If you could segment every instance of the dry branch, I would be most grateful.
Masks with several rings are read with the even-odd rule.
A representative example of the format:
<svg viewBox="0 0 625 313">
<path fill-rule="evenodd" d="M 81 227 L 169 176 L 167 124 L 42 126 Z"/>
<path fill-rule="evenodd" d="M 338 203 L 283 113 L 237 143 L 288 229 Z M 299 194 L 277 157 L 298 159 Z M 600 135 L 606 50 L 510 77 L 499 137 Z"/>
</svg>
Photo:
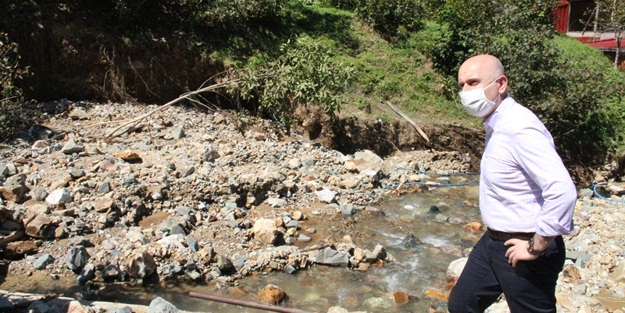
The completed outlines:
<svg viewBox="0 0 625 313">
<path fill-rule="evenodd" d="M 394 111 L 408 121 L 418 132 L 427 142 L 429 142 L 429 138 L 428 137 L 420 127 L 411 119 L 402 112 L 396 107 L 394 105 L 387 101 L 387 105 Z"/>
<path fill-rule="evenodd" d="M 185 99 L 189 99 L 192 101 L 194 101 L 189 98 L 192 96 L 226 87 L 235 81 L 228 81 L 216 84 L 183 94 L 177 98 L 163 105 L 158 108 L 138 117 L 131 120 L 123 123 L 108 133 L 106 136 L 108 138 L 114 137 L 117 132 L 121 129 L 130 125 L 137 123 L 141 121 L 147 117 L 157 112 L 166 110 L 168 108 L 172 105 L 180 101 Z"/>
</svg>

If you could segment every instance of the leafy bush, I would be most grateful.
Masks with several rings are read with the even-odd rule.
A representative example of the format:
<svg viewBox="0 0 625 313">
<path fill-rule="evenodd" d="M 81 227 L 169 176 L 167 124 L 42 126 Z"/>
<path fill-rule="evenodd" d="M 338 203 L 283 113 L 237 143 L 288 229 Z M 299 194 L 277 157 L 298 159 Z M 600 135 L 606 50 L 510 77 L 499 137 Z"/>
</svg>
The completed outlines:
<svg viewBox="0 0 625 313">
<path fill-rule="evenodd" d="M 623 148 L 625 129 L 625 77 L 624 73 L 611 67 L 609 60 L 599 51 L 570 38 L 564 37 L 557 37 L 555 41 L 558 45 L 560 54 L 560 65 L 553 71 L 562 80 L 561 89 L 553 93 L 549 100 L 534 108 L 550 129 L 555 139 L 561 147 L 564 158 L 579 160 L 588 165 L 601 162 L 611 153 Z"/>
<path fill-rule="evenodd" d="M 407 33 L 416 31 L 420 29 L 425 15 L 425 10 L 420 1 L 410 0 L 325 0 L 326 4 L 339 8 L 356 12 L 361 19 L 362 19 L 387 40 L 393 40 L 406 35 Z"/>
<path fill-rule="evenodd" d="M 437 23 L 428 25 L 422 37 L 437 40 L 423 47 L 425 52 L 433 59 L 435 65 L 441 72 L 455 76 L 460 65 L 469 56 L 486 53 L 495 55 L 502 61 L 512 82 L 513 93 L 518 100 L 530 106 L 536 101 L 544 100 L 557 85 L 558 80 L 553 74 L 553 69 L 557 64 L 557 50 L 551 40 L 554 34 L 551 16 L 555 0 L 507 0 L 494 5 L 490 1 L 460 0 L 451 0 L 441 7 L 437 15 Z"/>
<path fill-rule="evenodd" d="M 261 61 L 244 69 L 240 76 L 240 94 L 243 100 L 256 101 L 259 105 L 259 109 L 262 113 L 279 118 L 284 124 L 289 125 L 295 108 L 300 105 L 312 104 L 321 106 L 327 113 L 331 115 L 341 108 L 341 94 L 348 85 L 352 77 L 353 69 L 333 60 L 332 53 L 308 37 L 303 37 L 293 42 L 289 42 L 281 46 L 282 55 L 272 61 Z"/>
<path fill-rule="evenodd" d="M 26 123 L 21 107 L 24 102 L 22 91 L 15 83 L 27 74 L 27 69 L 21 69 L 19 65 L 18 44 L 9 41 L 7 34 L 0 32 L 0 86 L 2 90 L 0 97 L 0 141 L 6 140 L 20 127 Z"/>
</svg>

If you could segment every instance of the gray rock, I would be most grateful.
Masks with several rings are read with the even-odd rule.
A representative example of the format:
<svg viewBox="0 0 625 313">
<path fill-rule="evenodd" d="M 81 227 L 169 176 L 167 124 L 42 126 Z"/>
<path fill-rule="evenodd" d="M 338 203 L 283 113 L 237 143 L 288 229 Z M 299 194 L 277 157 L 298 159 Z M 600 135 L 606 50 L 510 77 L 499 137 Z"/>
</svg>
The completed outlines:
<svg viewBox="0 0 625 313">
<path fill-rule="evenodd" d="M 244 267 L 246 262 L 246 258 L 245 257 L 242 257 L 237 259 L 233 262 L 233 264 L 234 267 L 237 271 Z"/>
<path fill-rule="evenodd" d="M 197 270 L 193 269 L 194 270 L 188 269 L 186 271 L 185 269 L 184 275 L 189 279 L 193 281 L 195 281 L 199 280 L 202 276 Z"/>
<path fill-rule="evenodd" d="M 44 269 L 48 266 L 47 265 L 54 263 L 54 259 L 55 260 L 53 256 L 49 254 L 45 254 L 33 261 L 33 266 L 34 268 L 39 270 Z"/>
<path fill-rule="evenodd" d="M 157 298 L 156 298 L 150 302 L 149 309 L 149 313 L 178 313 L 179 311 L 174 305 L 158 296 Z"/>
<path fill-rule="evenodd" d="M 45 200 L 48 195 L 48 194 L 45 188 L 41 187 L 35 187 L 30 191 L 30 195 L 33 200 L 41 202 Z"/>
<path fill-rule="evenodd" d="M 355 208 L 353 204 L 349 203 L 345 204 L 341 204 L 340 207 L 341 213 L 344 215 L 353 215 L 355 212 Z"/>
<path fill-rule="evenodd" d="M 28 312 L 46 313 L 53 312 L 51 307 L 43 301 L 37 300 L 33 302 L 32 302 L 28 308 Z"/>
<path fill-rule="evenodd" d="M 84 246 L 75 246 L 70 249 L 66 259 L 65 263 L 72 271 L 76 272 L 80 271 L 87 263 L 90 257 L 89 254 Z"/>
<path fill-rule="evenodd" d="M 387 258 L 387 253 L 384 247 L 383 246 L 378 244 L 374 249 L 373 252 L 372 250 L 374 256 L 378 259 L 379 259 L 383 260 Z"/>
<path fill-rule="evenodd" d="M 72 139 L 70 139 L 63 147 L 61 150 L 63 153 L 68 154 L 79 153 L 85 151 L 84 147 L 83 146 L 78 144 Z"/>
<path fill-rule="evenodd" d="M 193 237 L 189 236 L 187 237 L 186 238 L 187 245 L 193 252 L 197 252 L 199 249 L 199 245 L 198 240 Z"/>
<path fill-rule="evenodd" d="M 283 199 L 277 198 L 273 198 L 271 197 L 266 200 L 266 202 L 267 204 L 273 207 L 284 207 L 287 203 L 287 201 Z"/>
<path fill-rule="evenodd" d="M 77 277 L 77 282 L 80 286 L 85 284 L 95 276 L 95 267 L 91 262 L 83 267 L 80 273 Z"/>
<path fill-rule="evenodd" d="M 174 129 L 172 131 L 172 137 L 177 140 L 182 138 L 185 137 L 184 126 L 182 125 L 181 125 L 174 127 Z"/>
<path fill-rule="evenodd" d="M 326 249 L 319 250 L 314 260 L 315 263 L 320 264 L 335 266 L 341 266 L 346 267 L 349 263 L 349 254 L 342 253 L 329 247 L 325 248 Z"/>
<path fill-rule="evenodd" d="M 231 261 L 226 257 L 220 254 L 218 254 L 215 256 L 216 260 L 216 264 L 220 271 L 225 272 L 226 272 L 234 268 L 234 267 Z"/>
<path fill-rule="evenodd" d="M 117 266 L 113 264 L 109 264 L 104 267 L 101 272 L 101 277 L 105 280 L 111 280 L 120 279 L 121 277 L 121 270 Z"/>
<path fill-rule="evenodd" d="M 116 308 L 118 307 L 113 308 L 109 308 L 107 309 L 109 313 L 133 313 L 132 308 L 125 306 L 126 307 Z"/>
<path fill-rule="evenodd" d="M 84 177 L 86 174 L 84 170 L 82 169 L 75 169 L 71 171 L 70 172 L 70 177 L 75 180 L 79 178 Z"/>
<path fill-rule="evenodd" d="M 175 209 L 176 213 L 184 217 L 187 217 L 189 214 L 191 210 L 191 208 L 187 206 L 180 206 Z"/>
<path fill-rule="evenodd" d="M 110 179 L 107 177 L 98 187 L 98 194 L 105 194 L 110 192 L 111 190 L 110 183 Z"/>
<path fill-rule="evenodd" d="M 182 235 L 183 237 L 186 236 L 186 232 L 183 227 L 179 225 L 174 225 L 169 233 L 169 235 Z"/>
<path fill-rule="evenodd" d="M 335 198 L 337 193 L 328 189 L 325 189 L 324 187 L 324 189 L 320 191 L 316 191 L 315 193 L 320 201 L 326 203 L 331 203 L 335 202 Z"/>
<path fill-rule="evenodd" d="M 308 242 L 312 241 L 311 237 L 308 236 L 304 234 L 299 234 L 299 236 L 297 238 L 298 241 L 303 242 Z"/>
<path fill-rule="evenodd" d="M 315 160 L 312 158 L 304 158 L 301 162 L 301 166 L 306 167 L 306 168 L 311 167 L 315 165 Z"/>
</svg>

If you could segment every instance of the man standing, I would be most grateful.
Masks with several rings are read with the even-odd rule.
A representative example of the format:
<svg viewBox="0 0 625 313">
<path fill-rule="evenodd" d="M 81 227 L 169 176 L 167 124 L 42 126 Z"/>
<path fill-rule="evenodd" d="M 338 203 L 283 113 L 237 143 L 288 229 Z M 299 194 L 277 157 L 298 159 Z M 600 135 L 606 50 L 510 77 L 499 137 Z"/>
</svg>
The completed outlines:
<svg viewBox="0 0 625 313">
<path fill-rule="evenodd" d="M 484 152 L 481 161 L 479 206 L 483 221 L 488 229 L 476 244 L 470 254 L 466 265 L 450 295 L 448 306 L 450 312 L 481 312 L 494 303 L 503 292 L 512 313 L 525 312 L 556 312 L 555 286 L 565 260 L 565 248 L 562 236 L 570 233 L 573 229 L 572 217 L 577 196 L 576 188 L 556 151 L 552 137 L 540 120 L 529 110 L 518 103 L 508 94 L 508 81 L 501 63 L 496 57 L 489 55 L 479 55 L 470 58 L 463 63 L 458 72 L 458 81 L 462 105 L 470 115 L 482 117 L 486 135 Z"/>
</svg>

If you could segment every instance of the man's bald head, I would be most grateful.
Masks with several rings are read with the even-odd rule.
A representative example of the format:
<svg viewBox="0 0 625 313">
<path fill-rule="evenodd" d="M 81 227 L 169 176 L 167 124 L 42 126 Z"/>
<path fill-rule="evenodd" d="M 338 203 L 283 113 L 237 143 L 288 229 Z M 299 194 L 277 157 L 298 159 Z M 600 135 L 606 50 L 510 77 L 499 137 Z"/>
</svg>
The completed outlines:
<svg viewBox="0 0 625 313">
<path fill-rule="evenodd" d="M 504 73 L 504 69 L 502 63 L 495 57 L 491 55 L 477 55 L 466 60 L 461 66 L 458 72 L 458 84 L 461 91 L 460 96 L 464 106 L 471 115 L 487 118 L 499 105 L 507 96 L 508 88 L 508 80 Z M 474 106 L 478 102 L 483 104 L 494 103 L 492 109 L 486 113 L 483 109 L 488 106 Z M 481 93 L 468 93 L 474 90 L 481 90 L 482 99 L 478 98 Z M 481 113 L 475 112 L 476 108 L 481 108 Z M 468 103 L 474 103 L 470 106 Z"/>
<path fill-rule="evenodd" d="M 479 75 L 480 78 L 484 80 L 491 80 L 503 75 L 504 75 L 504 68 L 502 64 L 496 57 L 491 55 L 484 54 L 480 55 L 474 56 L 466 60 L 461 66 L 459 70 L 459 77 L 464 74 Z"/>
</svg>

